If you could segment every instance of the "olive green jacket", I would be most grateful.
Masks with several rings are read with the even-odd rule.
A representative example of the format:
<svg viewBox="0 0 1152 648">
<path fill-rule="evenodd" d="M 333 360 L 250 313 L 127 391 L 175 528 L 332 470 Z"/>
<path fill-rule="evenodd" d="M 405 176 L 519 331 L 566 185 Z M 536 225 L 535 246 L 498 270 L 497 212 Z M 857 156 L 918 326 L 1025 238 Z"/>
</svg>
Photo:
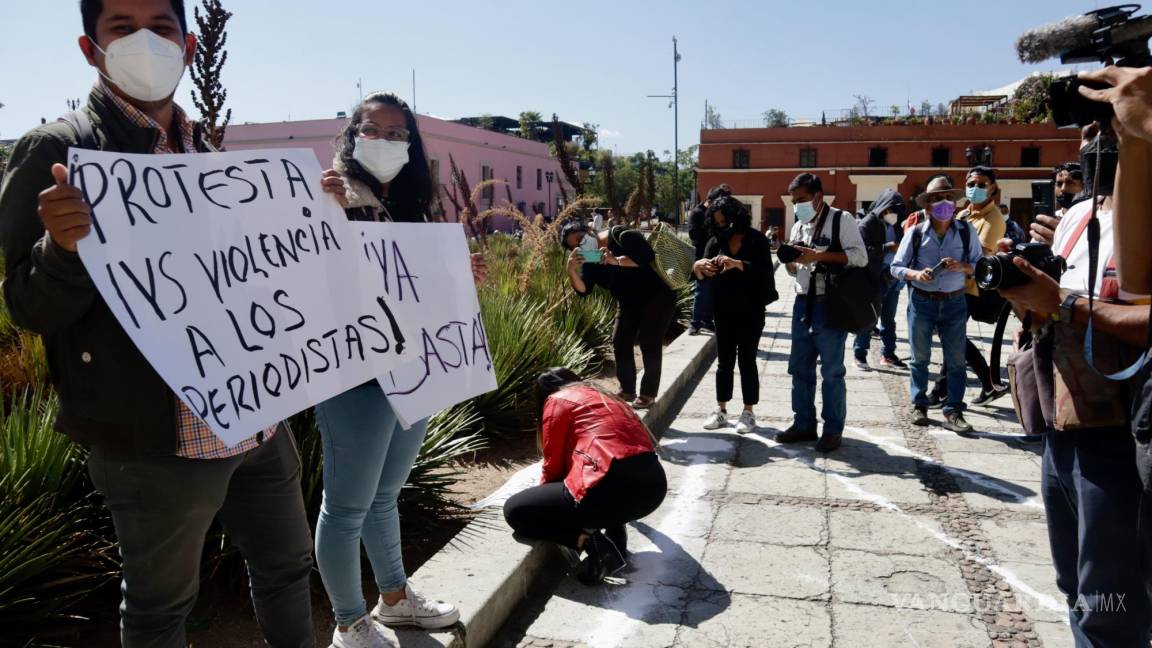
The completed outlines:
<svg viewBox="0 0 1152 648">
<path fill-rule="evenodd" d="M 68 146 L 78 146 L 78 135 L 68 123 L 53 122 L 30 131 L 15 144 L 0 190 L 0 243 L 5 265 L 2 294 L 14 323 L 43 337 L 51 379 L 61 399 L 55 429 L 86 445 L 100 446 L 142 455 L 171 454 L 177 449 L 177 398 L 140 353 L 96 289 L 77 253 L 59 248 L 45 232 L 37 212 L 39 193 L 55 184 L 50 170 L 54 163 L 65 163 Z M 147 154 L 153 151 L 160 132 L 135 125 L 96 87 L 83 110 L 90 120 L 100 150 Z M 199 151 L 213 150 L 197 124 L 196 139 Z"/>
</svg>

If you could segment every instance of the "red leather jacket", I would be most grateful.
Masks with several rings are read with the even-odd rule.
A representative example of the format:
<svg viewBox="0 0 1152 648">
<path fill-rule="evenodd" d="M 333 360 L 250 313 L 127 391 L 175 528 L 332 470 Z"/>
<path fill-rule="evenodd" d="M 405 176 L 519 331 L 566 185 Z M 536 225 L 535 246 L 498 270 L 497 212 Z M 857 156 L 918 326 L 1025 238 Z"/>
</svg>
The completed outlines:
<svg viewBox="0 0 1152 648">
<path fill-rule="evenodd" d="M 654 452 L 654 447 L 647 429 L 629 405 L 607 396 L 588 386 L 576 385 L 562 389 L 545 400 L 542 422 L 543 469 L 542 484 L 562 480 L 576 502 L 580 502 L 590 488 L 594 487 L 605 475 L 614 459 L 622 459 L 643 453 Z"/>
</svg>

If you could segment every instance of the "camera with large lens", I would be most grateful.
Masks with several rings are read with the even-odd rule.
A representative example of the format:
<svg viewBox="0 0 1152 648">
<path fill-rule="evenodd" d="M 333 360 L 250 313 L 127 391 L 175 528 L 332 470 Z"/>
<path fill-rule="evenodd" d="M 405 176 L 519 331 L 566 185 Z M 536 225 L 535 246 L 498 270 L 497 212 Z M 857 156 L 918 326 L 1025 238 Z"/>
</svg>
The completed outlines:
<svg viewBox="0 0 1152 648">
<path fill-rule="evenodd" d="M 1141 7 L 1137 4 L 1126 4 L 1093 11 L 1034 29 L 1020 36 L 1017 42 L 1017 53 L 1022 62 L 1037 63 L 1057 55 L 1063 64 L 1090 63 L 1110 63 L 1123 67 L 1144 67 L 1152 65 L 1152 55 L 1149 50 L 1148 40 L 1152 35 L 1152 16 L 1133 16 Z M 1111 104 L 1092 101 L 1080 95 L 1078 88 L 1082 85 L 1095 89 L 1105 89 L 1107 85 L 1094 82 L 1082 82 L 1075 74 L 1053 80 L 1049 90 L 1049 103 L 1055 123 L 1060 127 L 1083 126 L 1097 121 L 1103 129 L 1109 129 L 1114 112 Z"/>
<path fill-rule="evenodd" d="M 1063 258 L 1054 254 L 1050 246 L 1043 243 L 1024 243 L 1015 246 L 1010 252 L 983 257 L 975 263 L 975 279 L 980 288 L 987 290 L 1000 290 L 1014 288 L 1030 282 L 1030 277 L 1014 265 L 1013 260 L 1018 256 L 1058 281 L 1065 268 L 1065 263 Z"/>
</svg>

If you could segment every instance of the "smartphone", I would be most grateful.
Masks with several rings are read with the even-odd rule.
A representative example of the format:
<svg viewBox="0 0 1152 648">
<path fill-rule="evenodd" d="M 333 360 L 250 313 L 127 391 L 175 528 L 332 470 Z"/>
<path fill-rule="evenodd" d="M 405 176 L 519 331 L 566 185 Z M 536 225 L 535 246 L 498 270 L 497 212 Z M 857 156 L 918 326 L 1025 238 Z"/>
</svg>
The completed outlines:
<svg viewBox="0 0 1152 648">
<path fill-rule="evenodd" d="M 929 270 L 934 277 L 938 277 L 940 272 L 944 270 L 947 264 L 943 259 L 939 263 Z"/>
<path fill-rule="evenodd" d="M 1033 205 L 1032 218 L 1039 214 L 1054 216 L 1055 204 L 1055 194 L 1054 183 L 1050 180 L 1044 181 L 1033 181 L 1031 184 L 1031 192 Z"/>
<path fill-rule="evenodd" d="M 600 263 L 603 259 L 603 252 L 598 249 L 596 250 L 581 250 L 580 253 L 586 262 L 591 263 Z"/>
</svg>

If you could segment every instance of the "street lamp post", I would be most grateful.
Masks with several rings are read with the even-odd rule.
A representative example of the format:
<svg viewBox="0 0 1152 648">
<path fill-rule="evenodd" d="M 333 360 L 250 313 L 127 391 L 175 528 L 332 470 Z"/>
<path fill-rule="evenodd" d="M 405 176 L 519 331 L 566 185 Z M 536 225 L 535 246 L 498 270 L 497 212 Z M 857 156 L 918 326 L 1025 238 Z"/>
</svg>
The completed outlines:
<svg viewBox="0 0 1152 648">
<path fill-rule="evenodd" d="M 678 52 L 678 40 L 674 35 L 673 40 L 674 85 L 671 95 L 647 95 L 652 98 L 666 98 L 671 99 L 670 106 L 674 112 L 674 144 L 673 165 L 674 169 L 673 182 L 673 193 L 677 222 L 682 222 L 681 202 L 679 193 L 678 138 L 678 64 L 682 58 Z"/>
<path fill-rule="evenodd" d="M 554 206 L 551 202 L 551 185 L 555 179 L 555 175 L 553 171 L 546 171 L 545 176 L 548 188 L 548 206 L 546 211 L 546 215 L 549 221 L 555 212 Z"/>
</svg>

